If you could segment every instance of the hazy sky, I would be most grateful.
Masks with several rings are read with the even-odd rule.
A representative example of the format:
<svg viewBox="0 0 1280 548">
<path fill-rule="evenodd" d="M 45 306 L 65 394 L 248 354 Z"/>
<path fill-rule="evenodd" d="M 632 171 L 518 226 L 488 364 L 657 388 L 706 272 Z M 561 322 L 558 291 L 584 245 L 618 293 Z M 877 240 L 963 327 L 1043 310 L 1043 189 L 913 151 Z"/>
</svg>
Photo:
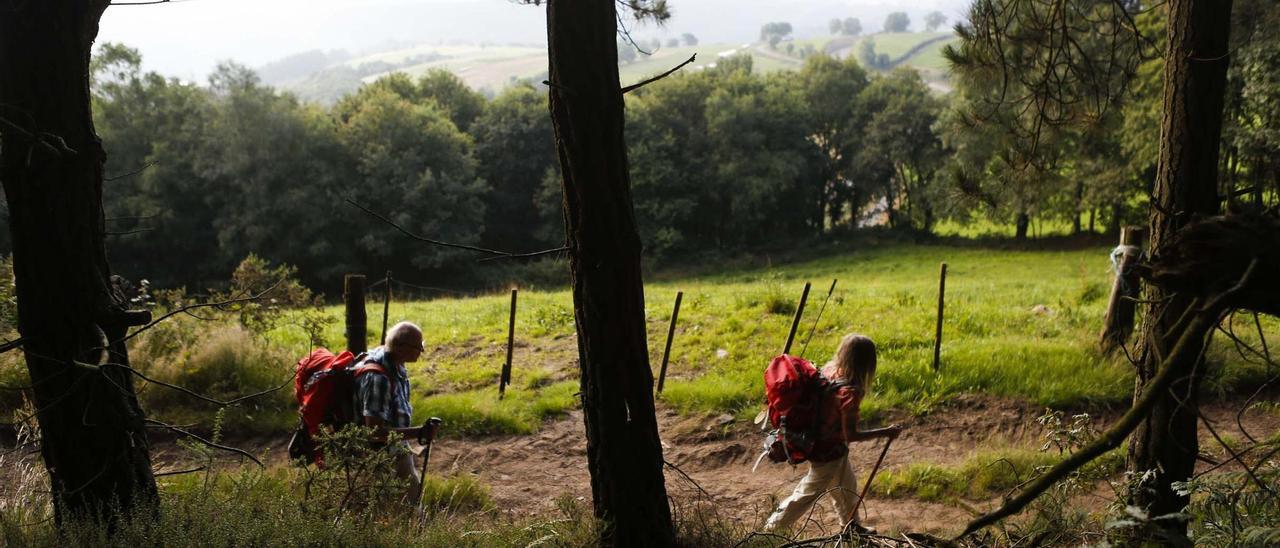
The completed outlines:
<svg viewBox="0 0 1280 548">
<path fill-rule="evenodd" d="M 98 42 L 121 42 L 141 50 L 146 68 L 182 78 L 202 81 L 217 61 L 231 59 L 255 67 L 285 56 L 313 49 L 346 49 L 356 53 L 395 42 L 414 43 L 460 42 L 545 43 L 545 15 L 543 7 L 519 4 L 514 0 L 174 0 L 168 4 L 110 7 L 102 21 Z M 969 0 L 915 0 L 909 3 L 872 0 L 669 0 L 675 15 L 664 28 L 642 27 L 633 31 L 636 36 L 660 36 L 692 32 L 704 42 L 738 42 L 752 40 L 766 21 L 790 21 L 800 36 L 826 32 L 825 23 L 832 17 L 860 16 L 865 30 L 879 30 L 887 12 L 902 10 L 912 15 L 912 29 L 922 28 L 921 16 L 936 9 L 949 16 L 952 24 L 968 4 Z"/>
</svg>

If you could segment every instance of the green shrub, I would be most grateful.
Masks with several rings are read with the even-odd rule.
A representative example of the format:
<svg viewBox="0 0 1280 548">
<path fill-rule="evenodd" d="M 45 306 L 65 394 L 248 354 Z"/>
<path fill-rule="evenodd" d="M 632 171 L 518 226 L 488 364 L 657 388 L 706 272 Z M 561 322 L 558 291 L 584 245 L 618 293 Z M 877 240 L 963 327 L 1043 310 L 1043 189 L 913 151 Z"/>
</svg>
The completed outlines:
<svg viewBox="0 0 1280 548">
<path fill-rule="evenodd" d="M 226 401 L 282 387 L 276 391 L 236 404 L 227 415 L 228 428 L 240 432 L 280 431 L 289 428 L 296 419 L 290 375 L 297 356 L 268 341 L 255 337 L 239 326 L 217 326 L 201 336 L 196 330 L 209 324 L 181 321 L 162 324 L 143 334 L 137 345 L 135 367 L 155 380 L 179 386 L 216 400 Z M 218 406 L 165 386 L 139 382 L 140 400 L 146 409 L 169 422 L 207 423 Z"/>
</svg>

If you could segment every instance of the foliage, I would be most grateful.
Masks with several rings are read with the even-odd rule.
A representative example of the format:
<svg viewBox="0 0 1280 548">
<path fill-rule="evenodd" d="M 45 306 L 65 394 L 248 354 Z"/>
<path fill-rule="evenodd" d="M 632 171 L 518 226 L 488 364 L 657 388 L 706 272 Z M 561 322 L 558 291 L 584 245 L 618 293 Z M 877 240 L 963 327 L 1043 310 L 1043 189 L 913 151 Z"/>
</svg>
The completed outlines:
<svg viewBox="0 0 1280 548">
<path fill-rule="evenodd" d="M 255 336 L 235 325 L 210 328 L 198 319 L 176 317 L 140 335 L 130 349 L 133 367 L 157 381 L 179 386 L 216 400 L 228 400 L 281 388 L 238 404 L 228 410 L 226 427 L 238 433 L 282 431 L 296 421 L 291 379 L 292 367 L 298 358 L 297 353 Z M 219 407 L 158 384 L 139 383 L 139 400 L 150 415 L 172 423 L 205 423 Z"/>
<path fill-rule="evenodd" d="M 867 197 L 883 200 L 888 223 L 891 227 L 917 227 L 929 233 L 936 218 L 949 212 L 940 211 L 947 201 L 935 179 L 943 164 L 945 152 L 933 130 L 944 105 L 934 98 L 916 72 L 900 69 L 873 81 L 859 96 L 853 117 L 861 127 L 861 131 L 849 133 L 856 136 L 857 147 L 846 145 L 857 153 L 853 160 L 854 188 L 858 189 L 861 199 L 851 200 L 850 205 L 865 203 Z M 859 221 L 855 213 L 853 221 Z"/>
<path fill-rule="evenodd" d="M 857 36 L 861 34 L 862 28 L 860 20 L 854 17 L 848 17 L 843 20 L 839 18 L 834 18 L 829 21 L 828 28 L 831 33 L 847 36 Z"/>
<path fill-rule="evenodd" d="M 760 41 L 768 43 L 771 48 L 776 48 L 777 44 L 791 34 L 793 29 L 789 22 L 770 22 L 762 26 L 760 33 Z"/>
<path fill-rule="evenodd" d="M 947 17 L 939 11 L 931 11 L 924 18 L 927 32 L 934 32 L 947 21 Z"/>
<path fill-rule="evenodd" d="M 18 485 L 0 510 L 0 543 L 9 546 L 278 546 L 477 546 L 548 544 L 582 548 L 596 544 L 599 530 L 591 514 L 575 501 L 564 500 L 558 506 L 563 514 L 553 519 L 509 519 L 494 512 L 486 487 L 467 474 L 428 478 L 427 498 L 435 504 L 423 522 L 412 518 L 412 513 L 394 507 L 366 505 L 335 515 L 332 510 L 318 507 L 316 499 L 347 493 L 341 481 L 332 486 L 308 481 L 310 471 L 277 467 L 265 470 L 253 468 L 194 475 L 190 474 L 161 479 L 161 508 L 156 512 L 121 517 L 111 536 L 95 523 L 69 518 L 57 527 L 47 515 L 49 504 L 38 483 Z M 319 473 L 341 477 L 342 473 L 337 467 Z M 9 501 L 28 501 L 20 506 Z"/>
<path fill-rule="evenodd" d="M 237 313 L 240 325 L 254 334 L 263 334 L 276 327 L 283 310 L 316 306 L 321 301 L 296 278 L 297 268 L 289 265 L 281 265 L 273 268 L 263 259 L 251 253 L 236 268 L 231 277 L 231 285 L 227 294 L 213 296 L 214 301 L 230 301 L 258 297 L 253 299 L 228 305 L 227 310 Z"/>
<path fill-rule="evenodd" d="M 1276 525 L 1280 520 L 1280 501 L 1276 494 L 1280 488 L 1280 467 L 1274 459 L 1268 459 L 1255 465 L 1254 475 L 1258 478 L 1257 484 L 1243 472 L 1233 471 L 1221 474 L 1202 475 L 1176 487 L 1191 496 L 1192 501 L 1186 511 L 1193 519 L 1191 526 L 1196 542 L 1206 545 L 1260 546 L 1273 546 L 1280 541 L 1280 529 Z M 1259 449 L 1273 451 L 1275 447 Z"/>
<path fill-rule="evenodd" d="M 7 338 L 17 330 L 17 308 L 16 293 L 11 256 L 0 257 L 0 332 Z"/>
<path fill-rule="evenodd" d="M 540 232 L 557 233 L 550 227 L 544 231 L 534 230 L 540 226 L 538 194 L 544 175 L 557 165 L 552 128 L 545 94 L 540 94 L 531 85 L 516 85 L 508 88 L 487 104 L 483 112 L 472 126 L 478 170 L 477 175 L 489 184 L 484 200 L 486 204 L 482 244 L 489 247 L 517 250 L 528 250 L 561 242 L 563 238 L 542 238 Z M 551 222 L 558 228 L 559 218 Z"/>
<path fill-rule="evenodd" d="M 885 32 L 906 32 L 910 24 L 910 17 L 904 12 L 893 12 L 887 15 L 883 28 Z"/>
</svg>

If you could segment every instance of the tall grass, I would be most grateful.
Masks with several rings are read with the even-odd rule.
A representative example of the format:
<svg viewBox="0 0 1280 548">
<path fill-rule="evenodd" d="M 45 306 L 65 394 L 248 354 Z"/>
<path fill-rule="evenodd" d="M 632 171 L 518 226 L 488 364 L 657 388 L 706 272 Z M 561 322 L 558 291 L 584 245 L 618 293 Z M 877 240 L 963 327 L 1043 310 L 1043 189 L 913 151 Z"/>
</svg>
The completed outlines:
<svg viewBox="0 0 1280 548">
<path fill-rule="evenodd" d="M 721 272 L 654 281 L 646 284 L 646 313 L 652 364 L 658 364 L 676 290 L 685 292 L 662 403 L 683 412 L 721 412 L 752 414 L 762 398 L 761 368 L 782 349 L 804 281 L 815 284 L 792 351 L 820 363 L 828 360 L 843 333 L 858 331 L 876 340 L 880 353 L 878 380 L 863 410 L 870 419 L 890 408 L 922 412 L 966 392 L 1016 398 L 1055 408 L 1095 408 L 1122 405 L 1130 398 L 1132 368 L 1121 358 L 1104 358 L 1094 349 L 1110 278 L 1107 248 L 1060 251 L 996 251 L 974 247 L 889 244 L 832 252 L 831 256 L 796 263 L 758 267 L 738 266 Z M 420 362 L 410 365 L 418 421 L 432 415 L 446 418 L 452 433 L 524 433 L 576 406 L 577 353 L 570 292 L 533 289 L 521 290 L 512 381 L 505 400 L 497 400 L 497 381 L 505 359 L 509 294 L 391 303 L 389 321 L 412 320 L 424 327 L 428 349 Z M 227 379 L 244 389 L 286 376 L 294 360 L 309 350 L 310 335 L 287 317 L 261 339 L 216 330 L 208 335 L 160 330 L 141 339 L 134 350 L 138 361 L 158 370 L 191 369 L 167 376 L 217 389 L 212 379 Z M 1220 343 L 1208 354 L 1212 367 L 1211 391 L 1224 394 L 1258 382 L 1266 371 Z M 931 367 L 939 262 L 949 263 L 941 368 L 935 372 Z M 281 411 L 271 424 L 290 423 L 287 393 L 259 410 L 258 420 L 274 406 Z M 336 321 L 318 335 L 330 344 L 344 340 L 343 327 Z M 367 328 L 373 339 L 381 329 L 380 307 L 372 305 Z M 832 278 L 840 279 L 834 294 L 823 308 L 825 289 Z M 1280 322 L 1264 319 L 1264 330 L 1273 336 L 1280 332 Z M 252 374 L 224 369 L 229 363 L 257 369 Z M 1255 341 L 1258 336 L 1241 321 L 1241 335 Z M 340 307 L 329 307 L 324 313 L 340 318 Z M 153 399 L 162 408 L 179 403 Z M 236 358 L 230 347 L 250 356 Z M 219 374 L 197 373 L 204 367 Z"/>
<path fill-rule="evenodd" d="M 160 481 L 161 503 L 159 511 L 117 516 L 119 520 L 111 537 L 100 523 L 69 518 L 57 527 L 47 515 L 48 499 L 28 489 L 25 508 L 0 502 L 0 546 L 44 547 L 79 546 L 470 546 L 523 546 L 540 541 L 558 546 L 592 546 L 598 541 L 597 529 L 591 514 L 571 500 L 562 505 L 564 516 L 559 519 L 510 519 L 497 512 L 488 497 L 487 488 L 471 477 L 429 478 L 426 484 L 427 507 L 435 509 L 421 524 L 412 513 L 393 506 L 371 507 L 335 520 L 333 515 L 312 511 L 299 503 L 302 497 L 296 472 L 284 467 L 263 471 L 252 469 L 216 473 L 210 478 L 186 475 Z M 38 508 L 36 517 L 26 508 Z"/>
</svg>

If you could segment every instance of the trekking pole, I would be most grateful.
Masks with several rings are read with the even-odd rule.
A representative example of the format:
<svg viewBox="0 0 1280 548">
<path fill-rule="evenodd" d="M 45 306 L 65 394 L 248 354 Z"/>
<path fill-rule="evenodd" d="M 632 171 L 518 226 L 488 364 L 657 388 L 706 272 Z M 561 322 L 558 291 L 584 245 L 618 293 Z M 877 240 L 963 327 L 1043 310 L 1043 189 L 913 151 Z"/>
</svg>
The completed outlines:
<svg viewBox="0 0 1280 548">
<path fill-rule="evenodd" d="M 416 496 L 418 513 L 420 518 L 423 514 L 423 508 L 426 476 L 430 449 L 436 433 L 443 420 L 437 417 L 430 417 L 418 432 L 418 441 L 423 447 L 421 455 L 422 460 L 418 491 Z"/>
<path fill-rule="evenodd" d="M 857 513 L 869 490 L 869 488 L 874 477 L 881 465 L 894 438 L 888 438 L 877 461 L 869 475 L 859 496 L 858 500 L 849 516 L 847 516 L 844 524 L 846 528 L 849 524 L 854 523 Z"/>
<path fill-rule="evenodd" d="M 392 279 L 392 273 L 389 269 L 386 273 L 385 282 L 385 292 L 383 316 L 382 331 L 380 340 L 383 345 L 387 345 L 386 336 L 388 327 L 389 305 L 392 298 L 392 289 L 391 285 Z"/>
<path fill-rule="evenodd" d="M 818 323 L 828 301 L 832 295 L 838 279 L 833 279 L 832 283 L 826 296 L 820 307 L 819 311 L 814 321 L 813 326 L 805 342 L 799 355 L 800 357 L 804 357 L 808 345 L 817 329 Z"/>
<path fill-rule="evenodd" d="M 806 282 L 803 291 L 802 295 L 800 300 L 782 353 L 789 354 L 800 320 L 801 320 L 811 285 L 809 282 Z"/>
</svg>

